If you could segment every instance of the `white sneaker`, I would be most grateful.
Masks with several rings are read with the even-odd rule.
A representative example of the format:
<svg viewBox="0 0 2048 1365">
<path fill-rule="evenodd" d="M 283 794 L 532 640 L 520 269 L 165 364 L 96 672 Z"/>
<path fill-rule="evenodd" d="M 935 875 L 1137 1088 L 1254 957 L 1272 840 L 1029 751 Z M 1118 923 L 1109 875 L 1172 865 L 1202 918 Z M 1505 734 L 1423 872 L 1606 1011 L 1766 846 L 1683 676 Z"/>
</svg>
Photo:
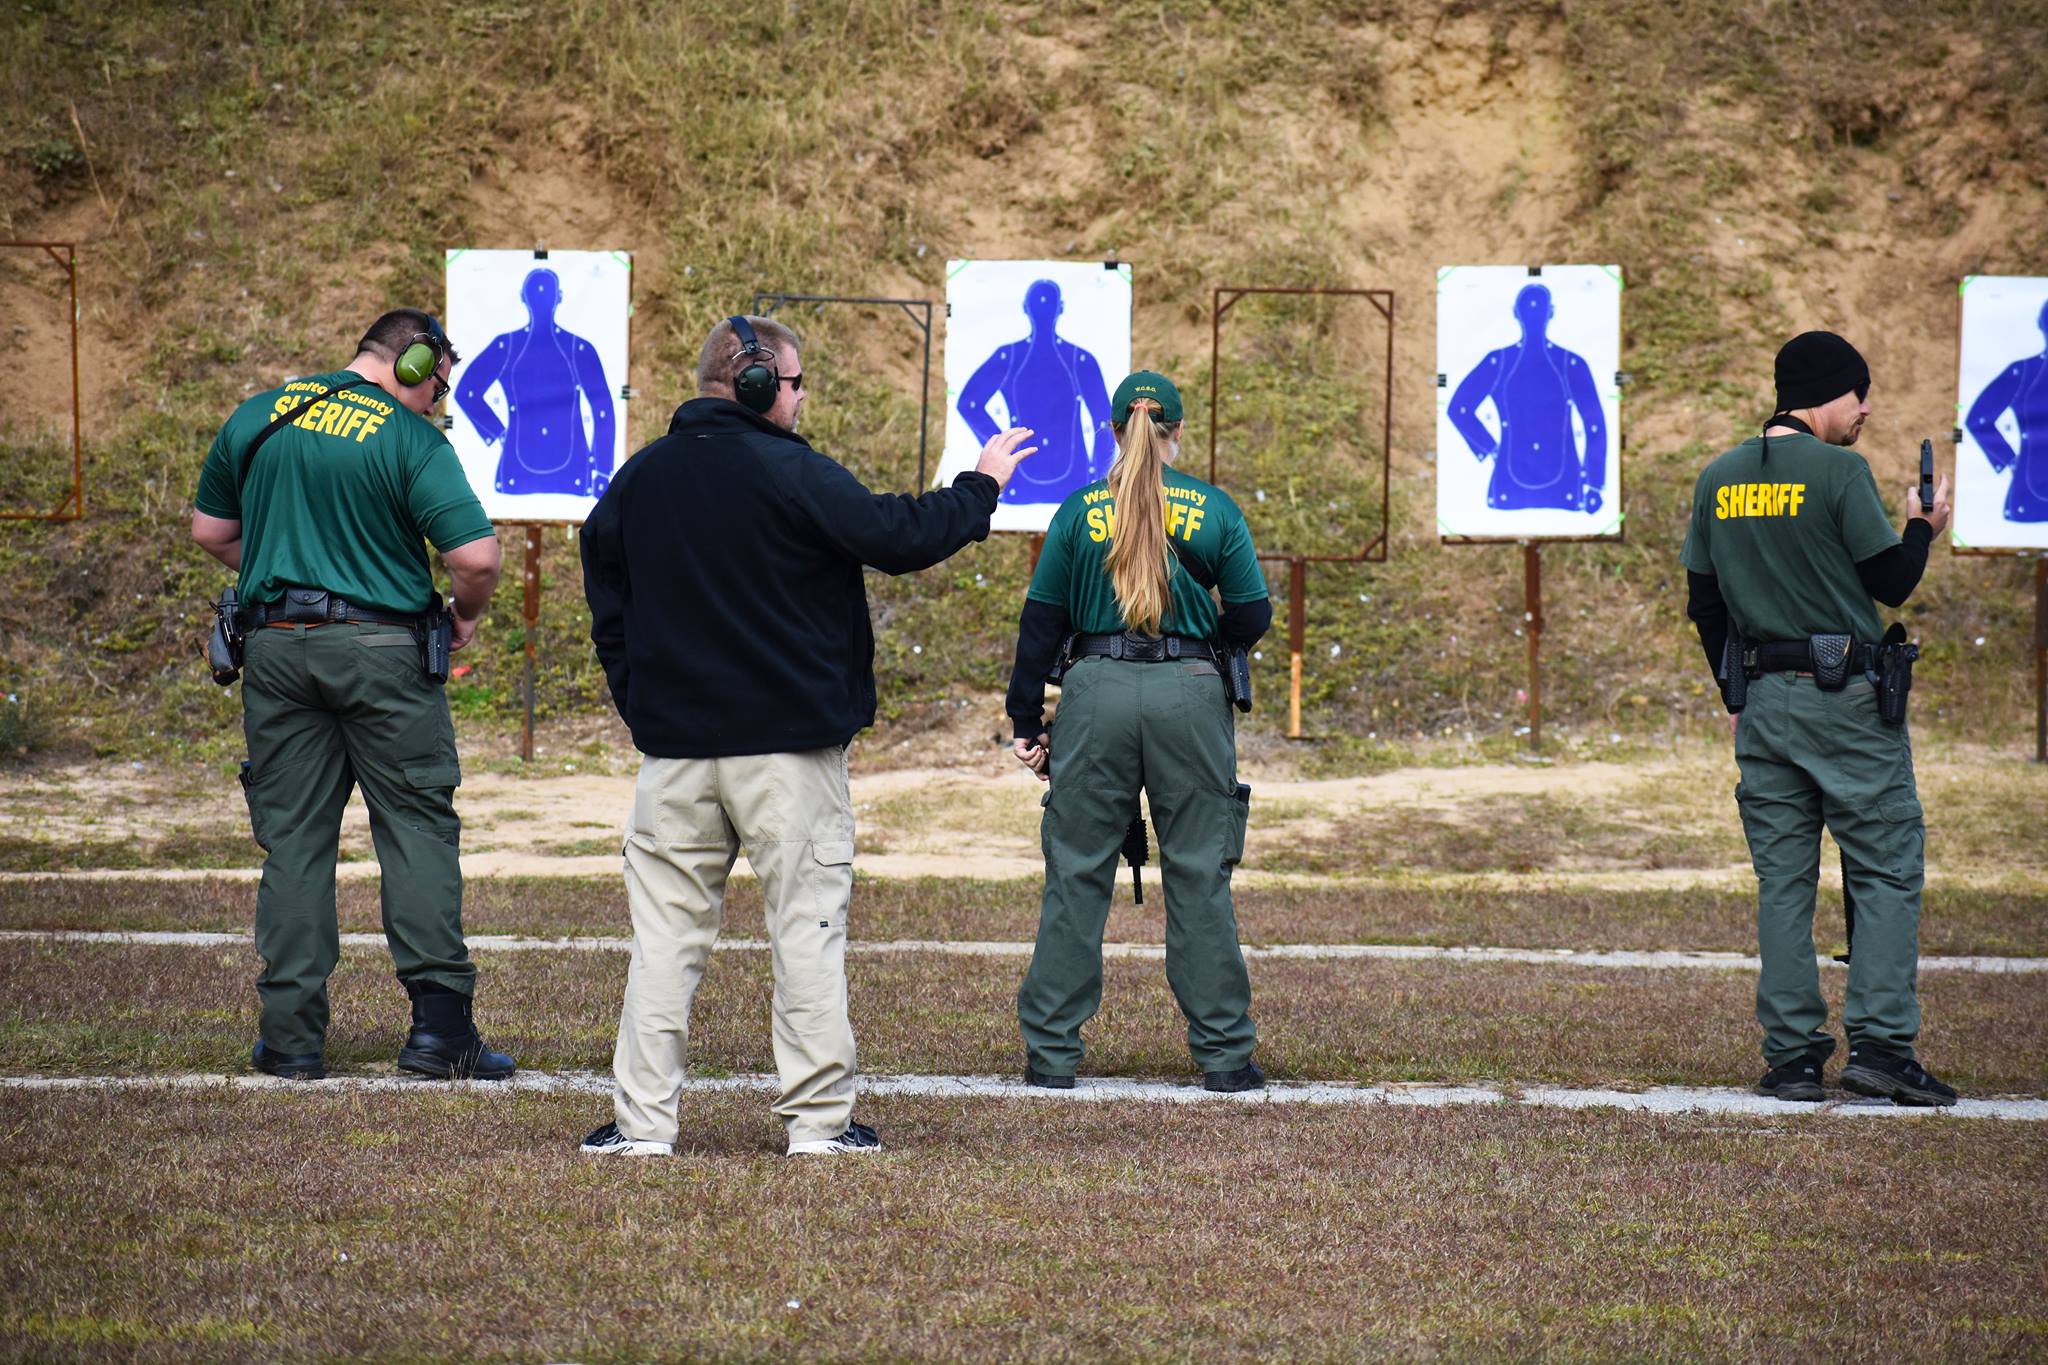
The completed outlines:
<svg viewBox="0 0 2048 1365">
<path fill-rule="evenodd" d="M 846 1130 L 838 1137 L 822 1140 L 790 1143 L 786 1156 L 811 1155 L 829 1155 L 880 1152 L 883 1146 L 873 1128 L 851 1121 Z"/>
<path fill-rule="evenodd" d="M 615 1122 L 608 1122 L 585 1137 L 580 1149 L 582 1153 L 591 1155 L 670 1156 L 673 1152 L 673 1144 L 669 1142 L 628 1139 L 621 1134 Z"/>
</svg>

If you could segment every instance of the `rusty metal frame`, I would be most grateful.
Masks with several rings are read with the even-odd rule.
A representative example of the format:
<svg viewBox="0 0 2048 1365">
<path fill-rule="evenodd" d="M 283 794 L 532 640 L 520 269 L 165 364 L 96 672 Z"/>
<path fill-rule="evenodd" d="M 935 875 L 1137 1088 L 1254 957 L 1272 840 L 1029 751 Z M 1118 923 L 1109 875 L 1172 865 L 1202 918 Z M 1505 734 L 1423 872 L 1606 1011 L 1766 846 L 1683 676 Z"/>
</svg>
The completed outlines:
<svg viewBox="0 0 2048 1365">
<path fill-rule="evenodd" d="M 44 512 L 0 511 L 0 520 L 76 521 L 84 518 L 86 505 L 82 455 L 82 425 L 79 364 L 78 274 L 75 242 L 0 240 L 0 248 L 42 249 L 67 274 L 70 302 L 73 475 L 71 490 L 54 510 Z"/>
<path fill-rule="evenodd" d="M 1381 517 L 1378 535 L 1355 554 L 1259 553 L 1260 561 L 1288 564 L 1290 683 L 1289 721 L 1286 738 L 1302 740 L 1301 700 L 1306 628 L 1307 565 L 1311 563 L 1385 563 L 1389 553 L 1391 509 L 1391 432 L 1395 294 L 1392 290 L 1344 287 L 1218 286 L 1212 291 L 1212 318 L 1209 432 L 1209 482 L 1217 482 L 1220 375 L 1220 337 L 1222 317 L 1245 295 L 1322 296 L 1363 298 L 1374 306 L 1385 322 L 1386 335 L 1381 459 L 1382 491 Z"/>
<path fill-rule="evenodd" d="M 931 300 L 873 297 L 813 295 L 756 291 L 752 305 L 755 312 L 764 316 L 772 314 L 774 307 L 784 303 L 843 304 L 899 307 L 923 335 L 923 374 L 920 393 L 920 423 L 916 491 L 924 491 L 927 465 L 927 435 L 930 400 L 930 379 L 934 304 Z M 914 310 L 922 310 L 922 320 Z M 764 301 L 770 305 L 764 310 Z"/>
</svg>

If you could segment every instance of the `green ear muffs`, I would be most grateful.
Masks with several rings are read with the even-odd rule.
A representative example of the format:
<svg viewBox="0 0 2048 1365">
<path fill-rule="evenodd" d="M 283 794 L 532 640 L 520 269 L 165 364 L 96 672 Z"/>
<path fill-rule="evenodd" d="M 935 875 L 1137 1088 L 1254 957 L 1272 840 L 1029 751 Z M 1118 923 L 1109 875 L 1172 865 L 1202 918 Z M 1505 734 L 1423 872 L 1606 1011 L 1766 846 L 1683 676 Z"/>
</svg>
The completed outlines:
<svg viewBox="0 0 2048 1365">
<path fill-rule="evenodd" d="M 438 365 L 441 353 L 428 336 L 424 334 L 408 345 L 394 363 L 394 374 L 405 385 L 417 385 L 431 376 Z"/>
</svg>

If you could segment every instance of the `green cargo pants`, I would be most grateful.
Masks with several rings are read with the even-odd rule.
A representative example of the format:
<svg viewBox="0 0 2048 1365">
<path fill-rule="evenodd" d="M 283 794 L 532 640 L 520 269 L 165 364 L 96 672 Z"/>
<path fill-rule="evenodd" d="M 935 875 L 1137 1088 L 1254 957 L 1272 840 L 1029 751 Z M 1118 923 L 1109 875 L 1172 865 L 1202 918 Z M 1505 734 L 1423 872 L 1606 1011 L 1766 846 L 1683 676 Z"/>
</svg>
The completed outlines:
<svg viewBox="0 0 2048 1365">
<path fill-rule="evenodd" d="M 1236 797 L 1234 722 L 1213 664 L 1198 661 L 1139 663 L 1097 657 L 1077 661 L 1067 673 L 1051 735 L 1051 776 L 1040 830 L 1047 871 L 1035 952 L 1017 998 L 1020 1024 L 1031 1068 L 1046 1075 L 1073 1075 L 1084 1056 L 1080 1029 L 1099 1009 L 1102 990 L 1102 939 L 1118 867 L 1119 848 L 1143 790 L 1150 807 L 1165 905 L 1167 978 L 1188 1025 L 1188 1047 L 1199 1069 L 1230 1072 L 1248 1063 L 1257 1040 L 1249 1013 L 1250 985 L 1238 939 L 1229 879 L 1243 852 L 1248 805 Z"/>
<path fill-rule="evenodd" d="M 254 944 L 265 965 L 256 983 L 262 1007 L 261 1036 L 269 1048 L 288 1055 L 322 1051 L 328 1020 L 327 979 L 339 958 L 335 873 L 341 815 L 353 785 L 362 787 L 380 867 L 383 925 L 400 981 L 435 982 L 467 996 L 475 978 L 460 924 L 459 822 L 451 799 L 460 779 L 452 722 L 443 689 L 424 675 L 412 633 L 394 626 L 336 623 L 252 630 L 245 650 L 244 721 L 250 764 L 245 782 L 253 832 L 266 854 L 257 901 Z"/>
<path fill-rule="evenodd" d="M 1881 721 L 1872 685 L 1860 679 L 1839 692 L 1821 691 L 1810 678 L 1786 672 L 1764 674 L 1751 682 L 1736 734 L 1737 798 L 1759 886 L 1758 934 L 1761 963 L 1756 1005 L 1766 1061 L 1773 1067 L 1807 1052 L 1833 1052 L 1812 933 L 1823 823 L 1842 849 L 1845 875 L 1856 907 L 1856 926 L 1843 1016 L 1849 1040 L 1911 1057 L 1920 1022 L 1917 998 L 1918 922 L 1923 881 L 1924 828 L 1907 729 Z"/>
</svg>

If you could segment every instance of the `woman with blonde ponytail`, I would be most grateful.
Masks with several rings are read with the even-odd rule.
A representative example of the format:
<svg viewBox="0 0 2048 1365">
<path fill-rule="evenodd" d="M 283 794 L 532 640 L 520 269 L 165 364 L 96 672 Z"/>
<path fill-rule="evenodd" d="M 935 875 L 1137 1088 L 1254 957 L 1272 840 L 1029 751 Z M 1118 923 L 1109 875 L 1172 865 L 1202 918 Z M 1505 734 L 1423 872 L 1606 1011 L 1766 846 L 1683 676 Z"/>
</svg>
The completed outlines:
<svg viewBox="0 0 2048 1365">
<path fill-rule="evenodd" d="M 1261 1088 L 1247 975 L 1237 937 L 1229 878 L 1243 851 L 1249 792 L 1235 777 L 1234 718 L 1223 677 L 1232 651 L 1249 651 L 1271 624 L 1269 595 L 1243 515 L 1224 491 L 1173 468 L 1182 433 L 1182 398 L 1165 375 L 1139 370 L 1119 383 L 1110 405 L 1119 450 L 1106 477 L 1067 496 L 1052 519 L 1026 598 L 1007 701 L 1017 758 L 1047 783 L 1042 824 L 1046 874 L 1037 944 L 1017 1001 L 1028 1085 L 1072 1088 L 1084 1053 L 1080 1030 L 1101 1005 L 1103 935 L 1121 848 L 1144 837 L 1138 798 L 1145 797 L 1157 841 L 1165 907 L 1167 976 L 1187 1024 L 1189 1050 L 1208 1090 L 1237 1091 Z M 1044 719 L 1046 681 L 1062 684 L 1057 714 L 1049 728 Z"/>
</svg>

